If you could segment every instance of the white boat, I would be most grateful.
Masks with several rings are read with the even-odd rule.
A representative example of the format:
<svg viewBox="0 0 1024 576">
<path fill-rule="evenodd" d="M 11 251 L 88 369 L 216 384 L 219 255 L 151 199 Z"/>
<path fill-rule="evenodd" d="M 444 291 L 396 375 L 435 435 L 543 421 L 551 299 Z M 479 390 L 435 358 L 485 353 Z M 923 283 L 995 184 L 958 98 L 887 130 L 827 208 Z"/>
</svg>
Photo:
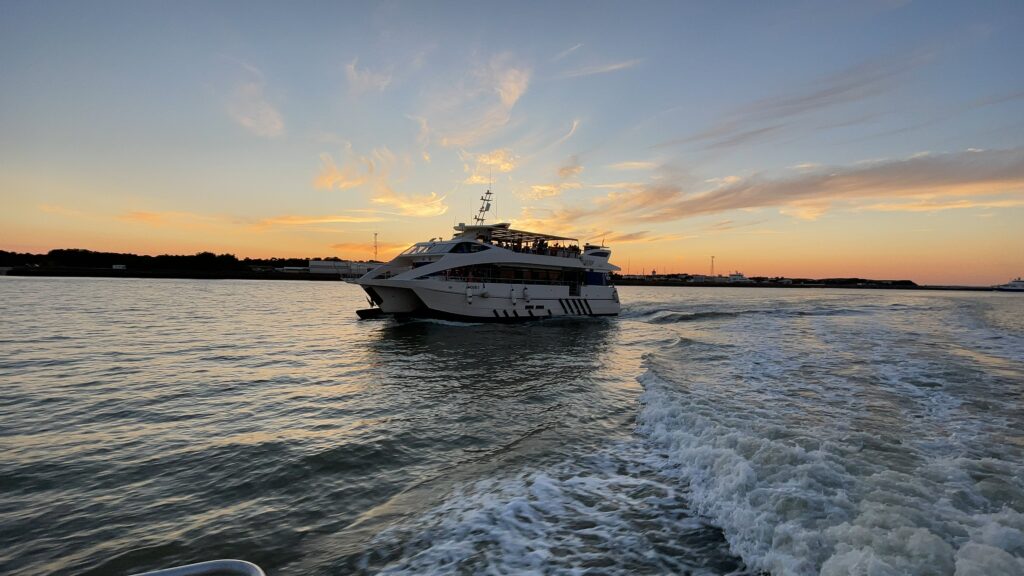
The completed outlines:
<svg viewBox="0 0 1024 576">
<path fill-rule="evenodd" d="M 1024 278 L 1019 277 L 1007 283 L 1002 285 L 994 286 L 995 290 L 1001 291 L 1024 292 Z"/>
<path fill-rule="evenodd" d="M 621 269 L 609 263 L 610 248 L 586 243 L 581 250 L 576 239 L 512 229 L 509 223 L 484 224 L 486 214 L 490 207 L 491 193 L 489 189 L 481 199 L 483 203 L 473 225 L 459 224 L 450 240 L 435 239 L 413 245 L 389 262 L 374 269 L 357 280 L 376 308 L 359 311 L 361 317 L 388 315 L 399 317 L 428 317 L 478 322 L 483 321 L 515 322 L 556 317 L 589 316 L 614 316 L 620 312 L 619 295 L 610 281 L 610 273 Z"/>
</svg>

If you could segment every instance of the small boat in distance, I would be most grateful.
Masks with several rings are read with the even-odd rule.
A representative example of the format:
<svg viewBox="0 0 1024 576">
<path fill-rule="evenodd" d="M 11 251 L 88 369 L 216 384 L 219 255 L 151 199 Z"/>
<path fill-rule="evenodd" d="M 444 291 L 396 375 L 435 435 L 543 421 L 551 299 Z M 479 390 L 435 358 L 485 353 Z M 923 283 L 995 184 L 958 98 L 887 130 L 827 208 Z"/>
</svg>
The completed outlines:
<svg viewBox="0 0 1024 576">
<path fill-rule="evenodd" d="M 581 250 L 576 239 L 512 229 L 509 223 L 485 224 L 486 215 L 490 208 L 492 194 L 489 189 L 481 198 L 482 204 L 473 225 L 458 224 L 451 240 L 433 239 L 415 244 L 390 261 L 369 272 L 357 280 L 381 314 L 400 318 L 413 317 L 441 318 L 477 322 L 512 322 L 571 316 L 614 316 L 620 312 L 619 295 L 610 281 L 610 274 L 621 269 L 609 263 L 611 251 L 606 246 L 585 244 Z M 368 311 L 358 311 L 361 318 L 375 316 Z"/>
<path fill-rule="evenodd" d="M 1019 277 L 1005 284 L 999 285 L 994 287 L 995 290 L 999 291 L 1020 292 L 1024 292 L 1024 278 Z"/>
</svg>

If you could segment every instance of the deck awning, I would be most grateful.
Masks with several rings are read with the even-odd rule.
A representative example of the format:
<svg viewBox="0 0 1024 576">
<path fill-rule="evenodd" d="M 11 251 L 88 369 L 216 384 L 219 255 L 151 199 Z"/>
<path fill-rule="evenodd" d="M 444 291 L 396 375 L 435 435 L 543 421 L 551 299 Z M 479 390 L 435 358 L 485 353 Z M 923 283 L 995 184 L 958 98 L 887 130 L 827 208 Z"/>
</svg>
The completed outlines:
<svg viewBox="0 0 1024 576">
<path fill-rule="evenodd" d="M 546 241 L 563 241 L 578 242 L 578 239 L 533 232 L 511 229 L 509 223 L 500 223 L 491 225 L 460 225 L 455 227 L 456 231 L 461 233 L 460 235 L 473 237 L 482 235 L 491 241 L 531 243 L 541 240 Z"/>
</svg>

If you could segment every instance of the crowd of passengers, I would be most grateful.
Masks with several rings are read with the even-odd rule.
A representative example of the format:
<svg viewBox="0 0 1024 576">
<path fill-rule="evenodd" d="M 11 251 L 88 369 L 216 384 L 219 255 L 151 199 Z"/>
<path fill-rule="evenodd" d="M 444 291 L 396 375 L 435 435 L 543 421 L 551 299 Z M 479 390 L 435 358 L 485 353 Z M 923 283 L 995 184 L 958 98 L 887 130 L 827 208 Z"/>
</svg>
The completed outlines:
<svg viewBox="0 0 1024 576">
<path fill-rule="evenodd" d="M 576 245 L 563 245 L 559 243 L 551 244 L 541 238 L 532 242 L 494 240 L 487 243 L 516 252 L 561 257 L 578 257 L 580 254 L 580 248 Z M 487 242 L 486 238 L 480 237 L 479 240 Z"/>
</svg>

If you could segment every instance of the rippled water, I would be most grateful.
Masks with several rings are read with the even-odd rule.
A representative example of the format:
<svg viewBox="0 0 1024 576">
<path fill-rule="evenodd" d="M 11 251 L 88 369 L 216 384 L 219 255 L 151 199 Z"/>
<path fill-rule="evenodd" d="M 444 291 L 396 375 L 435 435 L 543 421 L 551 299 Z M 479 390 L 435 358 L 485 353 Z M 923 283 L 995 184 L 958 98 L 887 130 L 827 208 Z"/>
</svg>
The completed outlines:
<svg viewBox="0 0 1024 576">
<path fill-rule="evenodd" d="M 514 326 L 354 320 L 364 301 L 357 287 L 338 283 L 20 278 L 0 277 L 0 574 L 118 574 L 219 557 L 242 557 L 259 563 L 273 575 L 372 573 L 492 573 L 903 574 L 1024 574 L 1024 297 L 1015 294 L 620 287 L 625 310 L 619 319 L 556 321 Z"/>
</svg>

